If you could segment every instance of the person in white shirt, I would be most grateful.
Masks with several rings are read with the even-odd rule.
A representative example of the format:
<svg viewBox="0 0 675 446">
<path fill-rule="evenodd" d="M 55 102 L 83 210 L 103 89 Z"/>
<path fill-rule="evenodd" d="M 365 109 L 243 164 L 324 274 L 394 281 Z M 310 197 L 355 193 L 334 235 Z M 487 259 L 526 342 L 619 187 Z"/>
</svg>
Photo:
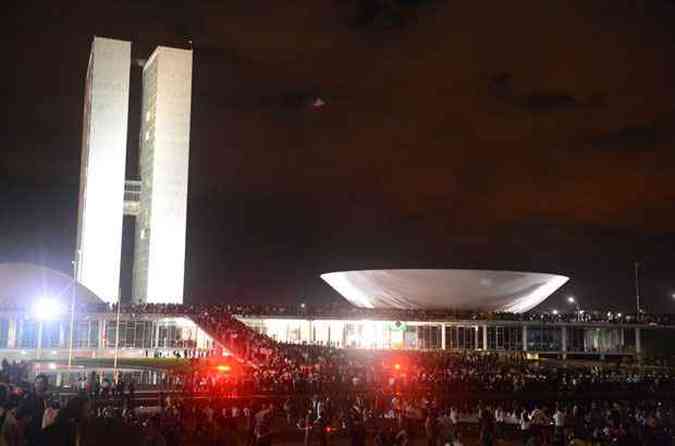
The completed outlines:
<svg viewBox="0 0 675 446">
<path fill-rule="evenodd" d="M 522 444 L 526 444 L 529 439 L 530 435 L 530 431 L 531 425 L 530 416 L 524 408 L 520 415 L 519 426 L 520 424 L 520 429 L 522 437 Z"/>
<path fill-rule="evenodd" d="M 495 436 L 497 439 L 501 438 L 503 431 L 505 419 L 505 415 L 504 411 L 501 406 L 497 406 L 494 413 L 495 425 Z"/>
<path fill-rule="evenodd" d="M 458 423 L 458 419 L 459 417 L 457 409 L 455 407 L 451 407 L 449 416 L 451 424 L 455 427 Z"/>
<path fill-rule="evenodd" d="M 564 411 L 558 406 L 555 411 L 553 415 L 554 431 L 554 439 L 557 441 L 561 441 L 564 436 L 564 430 L 566 415 Z"/>
<path fill-rule="evenodd" d="M 558 428 L 563 428 L 565 423 L 565 419 L 566 417 L 564 412 L 559 408 L 557 408 L 553 416 L 553 422 L 555 427 Z"/>
</svg>

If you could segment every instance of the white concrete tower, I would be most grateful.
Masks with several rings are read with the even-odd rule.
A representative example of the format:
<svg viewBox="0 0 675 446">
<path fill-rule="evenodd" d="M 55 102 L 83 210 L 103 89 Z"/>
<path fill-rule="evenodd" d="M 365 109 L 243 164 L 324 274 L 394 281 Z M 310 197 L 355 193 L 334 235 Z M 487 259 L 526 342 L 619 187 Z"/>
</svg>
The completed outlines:
<svg viewBox="0 0 675 446">
<path fill-rule="evenodd" d="M 159 46 L 155 50 L 143 67 L 143 95 L 139 169 L 141 177 L 140 211 L 137 217 L 134 263 L 133 294 L 134 301 L 153 303 L 183 303 L 188 177 L 192 71 L 192 51 Z"/>
<path fill-rule="evenodd" d="M 118 298 L 119 291 L 123 214 L 123 202 L 125 178 L 131 49 L 131 42 L 94 37 L 88 66 L 85 90 L 81 170 L 78 217 L 77 244 L 77 279 L 106 302 L 115 302 Z"/>
</svg>

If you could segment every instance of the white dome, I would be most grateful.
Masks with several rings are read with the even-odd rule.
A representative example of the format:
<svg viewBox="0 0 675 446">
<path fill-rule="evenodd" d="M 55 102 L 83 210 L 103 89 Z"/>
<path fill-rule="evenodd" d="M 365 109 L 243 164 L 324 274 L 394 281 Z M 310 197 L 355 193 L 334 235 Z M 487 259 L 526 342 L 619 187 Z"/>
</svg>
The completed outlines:
<svg viewBox="0 0 675 446">
<path fill-rule="evenodd" d="M 0 263 L 0 307 L 11 308 L 30 308 L 33 302 L 42 298 L 48 298 L 65 301 L 69 305 L 71 297 L 73 281 L 72 277 L 55 270 L 46 267 L 24 263 Z M 90 290 L 79 283 L 76 283 L 76 299 L 79 304 L 102 304 L 105 303 Z"/>
<path fill-rule="evenodd" d="M 320 277 L 355 306 L 365 308 L 430 309 L 446 309 L 488 311 L 525 312 L 538 305 L 569 280 L 568 277 L 552 274 L 504 271 L 448 269 L 443 270 L 423 269 L 396 269 L 394 270 L 372 270 L 325 273 Z"/>
</svg>

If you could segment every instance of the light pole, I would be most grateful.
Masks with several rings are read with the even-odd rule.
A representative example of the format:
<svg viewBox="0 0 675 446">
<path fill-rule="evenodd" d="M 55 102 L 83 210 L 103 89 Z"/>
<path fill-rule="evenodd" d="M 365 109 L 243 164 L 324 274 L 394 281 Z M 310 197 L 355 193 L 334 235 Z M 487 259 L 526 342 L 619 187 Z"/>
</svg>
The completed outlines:
<svg viewBox="0 0 675 446">
<path fill-rule="evenodd" d="M 73 352 L 74 326 L 74 315 L 75 311 L 76 291 L 79 254 L 80 250 L 76 251 L 76 256 L 72 263 L 73 263 L 73 274 L 70 315 L 69 334 L 68 366 L 69 370 L 72 366 Z"/>
<path fill-rule="evenodd" d="M 581 315 L 581 311 L 580 306 L 578 302 L 575 297 L 571 296 L 570 295 L 567 299 L 568 303 L 575 305 L 577 312 L 577 320 L 580 320 Z"/>
</svg>

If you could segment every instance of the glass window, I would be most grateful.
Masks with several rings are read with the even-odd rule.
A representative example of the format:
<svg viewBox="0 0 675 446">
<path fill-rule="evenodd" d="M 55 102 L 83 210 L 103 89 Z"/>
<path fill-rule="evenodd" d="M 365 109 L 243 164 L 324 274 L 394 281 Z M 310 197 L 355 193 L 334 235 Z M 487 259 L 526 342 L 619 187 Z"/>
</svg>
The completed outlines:
<svg viewBox="0 0 675 446">
<path fill-rule="evenodd" d="M 9 320 L 5 319 L 0 319 L 0 348 L 6 348 L 8 345 L 9 321 Z"/>
<path fill-rule="evenodd" d="M 18 323 L 18 330 L 19 332 L 17 337 L 18 341 L 18 346 L 24 348 L 37 348 L 37 325 L 36 321 L 30 320 L 19 320 Z"/>
<path fill-rule="evenodd" d="M 97 320 L 90 320 L 89 323 L 89 347 L 94 348 L 98 348 L 99 344 L 98 341 L 99 321 Z"/>
</svg>

